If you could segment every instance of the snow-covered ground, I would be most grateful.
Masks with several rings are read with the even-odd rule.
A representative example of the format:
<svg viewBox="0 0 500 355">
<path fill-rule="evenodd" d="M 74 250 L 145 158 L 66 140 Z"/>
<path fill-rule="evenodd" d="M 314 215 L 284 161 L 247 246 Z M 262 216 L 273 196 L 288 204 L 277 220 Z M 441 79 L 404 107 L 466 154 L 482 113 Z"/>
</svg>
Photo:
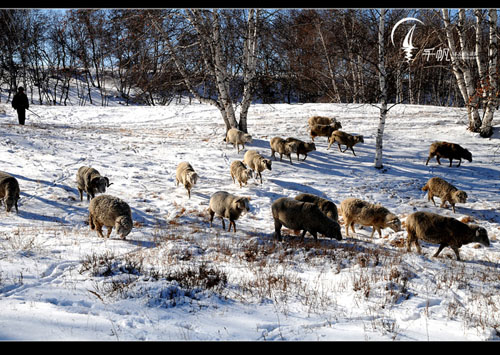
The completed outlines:
<svg viewBox="0 0 500 355">
<path fill-rule="evenodd" d="M 253 105 L 249 113 L 249 131 L 255 139 L 244 149 L 255 149 L 270 157 L 269 140 L 275 136 L 300 138 L 309 142 L 306 119 L 313 115 L 337 116 L 346 132 L 364 135 L 364 144 L 355 145 L 356 157 L 349 151 L 341 154 L 335 145 L 328 151 L 325 137 L 316 138 L 317 149 L 303 162 L 273 161 L 272 171 L 263 172 L 263 185 L 254 180 L 242 189 L 230 179 L 229 164 L 244 155 L 222 141 L 225 129 L 218 110 L 211 106 L 196 104 L 159 107 L 31 106 L 40 118 L 29 112 L 26 126 L 19 126 L 14 112 L 9 106 L 0 118 L 0 170 L 16 176 L 22 188 L 18 214 L 0 209 L 0 340 L 328 340 L 499 340 L 500 325 L 500 214 L 500 155 L 498 127 L 492 139 L 483 139 L 467 131 L 464 109 L 423 106 L 399 105 L 390 110 L 384 136 L 384 170 L 373 169 L 378 109 L 370 105 L 339 104 Z M 476 223 L 487 229 L 491 244 L 490 248 L 468 243 L 460 249 L 463 261 L 457 261 L 448 247 L 435 259 L 436 245 L 422 243 L 423 255 L 405 251 L 406 231 L 383 230 L 383 236 L 370 238 L 371 228 L 357 226 L 357 234 L 347 237 L 342 223 L 343 241 L 319 238 L 317 243 L 307 234 L 304 244 L 294 231 L 284 230 L 284 242 L 273 241 L 272 201 L 282 196 L 292 196 L 305 191 L 329 198 L 337 204 L 351 196 L 382 204 L 404 220 L 411 212 L 425 210 Z M 88 200 L 80 201 L 75 181 L 76 170 L 83 165 L 95 167 L 113 183 L 106 192 L 124 199 L 133 209 L 134 228 L 124 241 L 113 232 L 110 239 L 101 239 L 88 226 Z M 223 231 L 218 217 L 210 229 L 206 210 L 211 194 L 220 189 L 250 197 L 251 211 L 236 222 L 237 233 Z M 434 207 L 421 189 L 431 176 L 440 176 L 468 193 L 469 200 L 456 209 Z M 473 162 L 463 161 L 461 167 L 438 165 L 435 159 L 425 166 L 429 145 L 436 140 L 456 142 L 472 151 Z M 189 161 L 201 177 L 189 200 L 185 188 L 175 185 L 175 168 L 180 161 Z"/>
</svg>

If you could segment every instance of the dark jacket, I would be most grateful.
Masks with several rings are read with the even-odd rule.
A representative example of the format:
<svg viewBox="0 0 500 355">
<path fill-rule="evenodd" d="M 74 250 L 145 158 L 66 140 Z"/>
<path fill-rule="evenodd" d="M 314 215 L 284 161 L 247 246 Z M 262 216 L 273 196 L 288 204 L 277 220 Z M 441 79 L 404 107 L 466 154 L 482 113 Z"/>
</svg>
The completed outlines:
<svg viewBox="0 0 500 355">
<path fill-rule="evenodd" d="M 29 107 L 29 101 L 26 94 L 23 92 L 18 92 L 13 98 L 12 103 L 12 107 L 17 110 L 20 109 L 28 109 Z"/>
</svg>

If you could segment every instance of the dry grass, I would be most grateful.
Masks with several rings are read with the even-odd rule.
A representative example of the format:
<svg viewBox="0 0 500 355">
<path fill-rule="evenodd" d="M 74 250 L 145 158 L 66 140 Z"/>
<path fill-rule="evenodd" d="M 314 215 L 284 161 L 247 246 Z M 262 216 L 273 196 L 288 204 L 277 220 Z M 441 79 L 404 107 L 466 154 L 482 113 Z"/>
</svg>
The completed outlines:
<svg viewBox="0 0 500 355">
<path fill-rule="evenodd" d="M 192 219 L 202 221 L 204 216 L 197 211 L 187 211 L 181 208 L 169 224 L 153 228 L 140 226 L 141 233 L 147 233 L 154 244 L 122 255 L 107 251 L 85 255 L 80 262 L 79 272 L 93 281 L 93 288 L 88 291 L 103 302 L 112 302 L 115 297 L 145 297 L 152 306 L 174 307 L 188 300 L 195 302 L 213 295 L 249 303 L 272 302 L 279 314 L 289 314 L 291 304 L 299 304 L 311 313 L 338 317 L 347 313 L 337 301 L 348 295 L 369 320 L 365 326 L 397 339 L 400 324 L 390 315 L 392 308 L 415 297 L 439 297 L 445 300 L 445 316 L 453 320 L 461 320 L 466 327 L 475 327 L 481 330 L 500 329 L 500 295 L 484 285 L 500 284 L 500 276 L 495 261 L 481 261 L 479 267 L 469 268 L 468 264 L 443 257 L 437 259 L 405 252 L 405 239 L 398 235 L 379 240 L 377 245 L 370 240 L 346 239 L 340 242 L 322 238 L 315 241 L 307 236 L 304 241 L 292 231 L 286 231 L 282 242 L 253 233 L 239 232 L 237 237 L 218 228 L 204 229 Z M 45 246 L 41 245 L 33 230 L 20 228 L 12 232 L 0 234 L 0 250 L 16 250 L 27 255 L 43 253 Z M 53 233 L 55 238 L 72 240 L 96 238 L 88 229 L 74 230 L 62 227 L 47 229 L 44 233 Z M 14 280 L 6 280 L 0 269 L 0 282 L 7 283 Z M 415 257 L 423 266 L 415 270 Z"/>
</svg>

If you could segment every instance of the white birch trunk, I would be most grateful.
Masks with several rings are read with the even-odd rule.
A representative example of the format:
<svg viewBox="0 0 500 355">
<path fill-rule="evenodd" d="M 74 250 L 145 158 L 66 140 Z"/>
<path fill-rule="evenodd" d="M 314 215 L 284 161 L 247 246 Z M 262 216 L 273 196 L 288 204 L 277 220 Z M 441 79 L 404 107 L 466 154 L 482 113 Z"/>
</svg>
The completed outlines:
<svg viewBox="0 0 500 355">
<path fill-rule="evenodd" d="M 482 137 L 489 137 L 493 134 L 492 125 L 493 116 L 497 105 L 497 59 L 498 55 L 497 40 L 497 9 L 489 9 L 489 38 L 488 61 L 488 71 L 487 102 L 485 115 L 480 129 L 480 133 Z"/>
<path fill-rule="evenodd" d="M 383 156 L 383 135 L 387 112 L 387 94 L 386 79 L 385 56 L 384 36 L 385 16 L 385 9 L 381 9 L 378 33 L 379 49 L 379 82 L 381 93 L 380 110 L 380 114 L 376 137 L 376 150 L 375 154 L 374 167 L 382 170 L 383 166 L 382 160 Z"/>
<path fill-rule="evenodd" d="M 445 31 L 448 43 L 452 65 L 452 70 L 456 79 L 467 109 L 469 122 L 469 129 L 474 132 L 478 130 L 481 124 L 481 121 L 478 110 L 473 102 L 471 102 L 475 94 L 475 89 L 472 80 L 472 76 L 470 70 L 462 58 L 457 56 L 458 51 L 454 40 L 452 28 L 449 16 L 449 9 L 442 9 Z M 458 30 L 459 38 L 461 45 L 462 55 L 465 55 L 465 34 L 464 30 L 465 18 L 465 11 L 461 8 L 459 11 L 459 23 Z"/>
<path fill-rule="evenodd" d="M 255 83 L 257 56 L 258 28 L 260 10 L 250 9 L 249 11 L 247 23 L 247 37 L 245 40 L 243 52 L 243 77 L 244 83 L 243 94 L 240 113 L 239 129 L 247 133 L 247 118 L 248 110 L 250 106 Z"/>
<path fill-rule="evenodd" d="M 255 79 L 257 60 L 258 22 L 260 10 L 249 9 L 247 35 L 243 51 L 244 85 L 240 114 L 240 123 L 237 122 L 235 106 L 231 96 L 230 87 L 231 76 L 224 58 L 221 35 L 221 26 L 217 10 L 191 9 L 184 12 L 186 17 L 195 30 L 201 56 L 205 66 L 205 70 L 214 78 L 218 96 L 216 100 L 199 94 L 187 72 L 184 65 L 177 54 L 177 50 L 171 42 L 168 34 L 164 33 L 167 46 L 177 69 L 181 75 L 186 86 L 193 96 L 201 102 L 216 106 L 220 111 L 228 131 L 232 127 L 247 131 L 247 114 L 251 101 Z M 163 32 L 162 27 L 152 16 L 151 21 L 156 29 Z"/>
<path fill-rule="evenodd" d="M 200 40 L 200 48 L 206 68 L 215 78 L 215 84 L 218 94 L 217 104 L 226 125 L 226 130 L 237 126 L 235 114 L 232 102 L 229 93 L 229 78 L 223 58 L 220 37 L 220 25 L 218 15 L 215 11 L 196 9 L 186 12 L 189 20 L 196 30 Z M 205 12 L 205 18 L 202 13 Z M 209 12 L 212 16 L 208 16 Z"/>
<path fill-rule="evenodd" d="M 226 127 L 228 131 L 231 128 L 237 128 L 238 126 L 236 119 L 235 112 L 230 94 L 230 90 L 229 86 L 230 82 L 230 78 L 227 72 L 227 67 L 223 57 L 222 45 L 220 37 L 220 26 L 218 13 L 214 12 L 212 27 L 212 30 L 210 34 L 211 40 L 210 44 L 215 63 L 215 75 L 216 85 L 218 89 L 219 99 L 224 107 L 227 119 L 230 123 L 230 127 Z"/>
<path fill-rule="evenodd" d="M 476 17 L 476 41 L 475 45 L 476 57 L 476 61 L 478 69 L 479 76 L 481 88 L 483 89 L 483 99 L 486 99 L 486 93 L 485 89 L 486 77 L 487 76 L 485 64 L 483 58 L 484 58 L 482 48 L 482 27 L 483 21 L 482 10 L 476 9 L 474 13 Z"/>
<path fill-rule="evenodd" d="M 473 82 L 473 77 L 471 71 L 469 67 L 467 55 L 468 51 L 466 47 L 467 40 L 465 30 L 466 18 L 465 13 L 465 9 L 459 9 L 459 24 L 458 29 L 459 39 L 461 47 L 461 52 L 463 72 L 464 79 L 468 96 L 468 100 L 470 108 L 470 114 L 469 129 L 474 132 L 478 131 L 481 124 L 481 120 L 478 109 L 479 97 L 476 93 L 476 88 Z"/>
</svg>

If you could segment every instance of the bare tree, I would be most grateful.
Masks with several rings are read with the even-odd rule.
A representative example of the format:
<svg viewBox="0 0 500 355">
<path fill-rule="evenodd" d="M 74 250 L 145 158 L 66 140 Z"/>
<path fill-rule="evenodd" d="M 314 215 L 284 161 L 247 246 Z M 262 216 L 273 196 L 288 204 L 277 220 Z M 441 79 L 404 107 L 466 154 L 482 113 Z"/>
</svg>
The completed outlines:
<svg viewBox="0 0 500 355">
<path fill-rule="evenodd" d="M 344 36 L 345 34 L 345 45 L 348 57 L 348 62 L 352 78 L 347 81 L 352 83 L 352 98 L 353 102 L 360 103 L 364 98 L 361 97 L 361 87 L 362 77 L 363 77 L 360 63 L 361 61 L 361 56 L 355 54 L 360 48 L 356 48 L 357 36 L 355 33 L 360 30 L 359 25 L 354 14 L 354 10 L 350 9 L 340 15 Z"/>
<path fill-rule="evenodd" d="M 497 27 L 497 9 L 488 9 L 489 17 L 489 23 L 488 21 L 489 33 L 488 60 L 488 70 L 486 83 L 483 88 L 484 88 L 486 99 L 486 107 L 484 117 L 480 129 L 481 136 L 485 137 L 489 137 L 493 134 L 492 125 L 493 116 L 497 106 L 497 82 L 498 78 L 497 65 L 498 50 L 497 43 L 498 34 Z M 478 64 L 481 62 L 478 59 Z"/>
<path fill-rule="evenodd" d="M 150 22 L 158 29 L 163 31 L 166 45 L 173 61 L 190 93 L 200 101 L 216 106 L 220 111 L 227 130 L 234 127 L 247 132 L 247 114 L 251 102 L 255 81 L 259 28 L 259 22 L 260 10 L 252 9 L 247 10 L 246 25 L 244 34 L 240 36 L 236 33 L 228 33 L 227 29 L 230 25 L 228 21 L 230 15 L 236 15 L 238 10 L 226 13 L 222 10 L 196 9 L 189 9 L 169 12 L 166 18 L 162 19 L 149 15 Z M 178 27 L 181 23 L 183 33 L 178 32 L 174 33 L 163 27 L 162 20 L 173 21 Z M 199 77 L 208 78 L 208 85 L 213 87 L 216 96 L 211 95 L 213 91 L 203 92 L 199 90 Z M 185 60 L 186 50 L 193 51 L 194 47 L 200 59 L 200 63 L 195 63 L 191 60 Z M 243 83 L 242 92 L 235 92 L 233 85 L 240 79 Z M 240 103 L 240 116 L 239 123 L 236 117 L 236 107 Z M 193 75 L 194 67 L 201 68 L 201 72 Z M 242 48 L 236 48 L 237 43 L 242 43 Z M 237 49 L 241 55 L 231 52 Z M 242 61 L 234 61 L 239 57 Z M 222 21 L 227 21 L 224 27 Z M 237 100 L 241 96 L 241 103 Z"/>
<path fill-rule="evenodd" d="M 246 32 L 246 36 L 244 41 L 243 60 L 243 94 L 240 113 L 239 129 L 247 133 L 247 118 L 248 110 L 250 106 L 255 85 L 256 71 L 258 57 L 257 56 L 259 32 L 259 18 L 260 10 L 250 9 L 248 14 Z"/>
<path fill-rule="evenodd" d="M 188 96 L 218 107 L 226 125 L 247 131 L 247 118 L 252 100 L 258 99 L 265 103 L 282 102 L 338 102 L 381 103 L 378 43 L 379 12 L 371 9 L 289 9 L 279 10 L 235 9 L 70 10 L 51 14 L 49 10 L 0 10 L 0 81 L 4 89 L 13 90 L 19 85 L 25 85 L 33 99 L 43 104 L 70 104 L 69 89 L 76 88 L 80 104 L 108 104 L 109 93 L 105 91 L 104 79 L 113 78 L 119 94 L 128 101 L 149 105 L 168 104 L 175 97 Z M 432 10 L 386 9 L 384 23 L 387 29 L 399 19 L 413 13 L 426 23 L 418 27 L 419 35 L 415 37 L 418 50 L 411 64 L 402 61 L 399 48 L 388 44 L 385 32 L 385 83 L 388 103 L 409 103 L 466 106 L 469 117 L 469 129 L 486 137 L 492 134 L 491 124 L 498 104 L 497 13 L 496 9 L 456 10 L 456 18 L 450 19 L 451 10 Z M 429 61 L 423 49 L 442 47 L 444 42 L 448 46 L 451 63 Z M 96 102 L 91 94 L 97 91 L 101 96 L 100 102 Z M 475 50 L 478 57 L 469 56 Z"/>
<path fill-rule="evenodd" d="M 327 94 L 332 102 L 341 102 L 339 91 L 336 82 L 336 75 L 335 75 L 333 62 L 329 53 L 328 48 L 322 28 L 322 21 L 316 21 L 315 25 L 324 55 L 327 64 L 328 72 L 327 78 L 329 79 L 331 86 L 331 90 L 327 90 Z M 328 86 L 326 83 L 325 85 L 327 88 Z M 334 91 L 331 94 L 330 91 Z"/>
<path fill-rule="evenodd" d="M 453 74 L 454 74 L 460 91 L 466 105 L 469 121 L 469 129 L 474 132 L 478 130 L 481 124 L 481 121 L 475 100 L 475 89 L 472 80 L 472 75 L 470 66 L 465 57 L 458 55 L 458 49 L 456 44 L 448 9 L 442 9 L 443 19 L 445 27 L 445 31 L 450 53 Z M 459 9 L 459 22 L 457 28 L 458 33 L 463 55 L 465 55 L 465 9 Z"/>
<path fill-rule="evenodd" d="M 383 136 L 386 118 L 388 110 L 387 105 L 388 98 L 386 82 L 387 78 L 385 63 L 385 47 L 384 43 L 385 21 L 385 9 L 380 9 L 380 15 L 378 31 L 378 67 L 380 91 L 381 92 L 380 101 L 380 114 L 376 137 L 376 150 L 375 154 L 374 167 L 381 170 L 383 167 L 382 159 L 383 147 Z"/>
<path fill-rule="evenodd" d="M 466 45 L 466 29 L 467 31 L 465 9 L 459 9 L 457 26 L 453 26 L 450 20 L 448 9 L 442 9 L 443 18 L 447 40 L 451 55 L 452 69 L 467 109 L 469 122 L 468 129 L 474 132 L 479 132 L 482 137 L 488 137 L 492 135 L 492 129 L 491 125 L 497 102 L 497 82 L 498 78 L 497 67 L 497 58 L 498 54 L 497 43 L 497 9 L 488 10 L 489 18 L 488 24 L 489 34 L 489 40 L 487 52 L 483 50 L 482 32 L 484 19 L 482 10 L 475 10 L 476 23 L 475 38 L 476 62 L 479 79 L 479 83 L 475 85 L 473 68 Z M 485 100 L 484 116 L 482 120 L 479 111 L 481 100 Z M 454 28 L 458 35 L 460 51 L 455 41 Z M 484 58 L 486 52 L 488 59 Z"/>
</svg>

